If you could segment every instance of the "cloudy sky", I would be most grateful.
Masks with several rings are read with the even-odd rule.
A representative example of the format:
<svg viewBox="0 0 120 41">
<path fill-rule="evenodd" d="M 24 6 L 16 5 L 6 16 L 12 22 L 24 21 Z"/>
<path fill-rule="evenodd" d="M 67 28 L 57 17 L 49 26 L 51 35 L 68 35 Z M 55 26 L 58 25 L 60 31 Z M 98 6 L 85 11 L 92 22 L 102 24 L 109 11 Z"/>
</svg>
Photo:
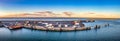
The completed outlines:
<svg viewBox="0 0 120 41">
<path fill-rule="evenodd" d="M 95 12 L 93 13 L 104 14 L 109 14 L 116 15 L 120 14 L 120 1 L 118 0 L 0 0 L 0 14 L 3 15 L 7 15 L 13 13 L 22 13 L 26 12 L 30 13 L 31 12 L 46 11 L 51 11 L 55 13 L 58 13 L 66 11 L 73 12 L 77 14 L 86 13 L 93 12 L 91 13 Z"/>
</svg>

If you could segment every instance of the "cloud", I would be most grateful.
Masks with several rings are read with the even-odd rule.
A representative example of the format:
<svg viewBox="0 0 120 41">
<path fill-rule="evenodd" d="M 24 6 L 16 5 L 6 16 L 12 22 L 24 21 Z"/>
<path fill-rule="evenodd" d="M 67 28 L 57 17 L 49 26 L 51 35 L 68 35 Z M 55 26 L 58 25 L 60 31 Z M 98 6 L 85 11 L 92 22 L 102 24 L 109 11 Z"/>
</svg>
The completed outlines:
<svg viewBox="0 0 120 41">
<path fill-rule="evenodd" d="M 42 12 L 29 13 L 24 13 L 16 14 L 12 14 L 4 16 L 0 16 L 3 17 L 76 17 L 89 18 L 120 18 L 119 14 L 107 14 L 93 13 L 83 13 L 77 14 L 70 12 L 64 12 L 61 14 L 56 14 L 50 11 L 44 11 Z"/>
</svg>

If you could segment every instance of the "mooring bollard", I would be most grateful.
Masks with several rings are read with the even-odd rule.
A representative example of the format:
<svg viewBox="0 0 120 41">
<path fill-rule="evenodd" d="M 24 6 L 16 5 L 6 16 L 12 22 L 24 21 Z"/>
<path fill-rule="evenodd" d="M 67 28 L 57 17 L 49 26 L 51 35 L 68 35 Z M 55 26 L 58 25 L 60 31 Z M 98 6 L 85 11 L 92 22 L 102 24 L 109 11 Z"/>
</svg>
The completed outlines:
<svg viewBox="0 0 120 41">
<path fill-rule="evenodd" d="M 87 30 L 91 30 L 91 27 L 87 27 Z"/>
<path fill-rule="evenodd" d="M 107 24 L 103 25 L 106 27 L 109 26 L 108 22 Z"/>
<path fill-rule="evenodd" d="M 97 25 L 93 28 L 95 29 L 99 29 L 100 27 L 100 25 Z"/>
</svg>

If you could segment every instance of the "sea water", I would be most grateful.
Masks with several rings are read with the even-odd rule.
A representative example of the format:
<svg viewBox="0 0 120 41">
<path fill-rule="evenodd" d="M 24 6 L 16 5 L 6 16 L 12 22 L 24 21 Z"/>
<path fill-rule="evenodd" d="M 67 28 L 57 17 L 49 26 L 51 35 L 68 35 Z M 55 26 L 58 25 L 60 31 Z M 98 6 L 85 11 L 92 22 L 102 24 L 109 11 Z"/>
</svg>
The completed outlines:
<svg viewBox="0 0 120 41">
<path fill-rule="evenodd" d="M 97 20 L 94 22 L 84 23 L 86 27 L 87 27 L 91 26 L 92 28 L 96 25 L 101 25 L 101 28 L 99 29 L 94 29 L 83 31 L 79 31 L 65 32 L 58 32 L 44 31 L 36 30 L 28 29 L 24 28 L 15 30 L 9 30 L 9 29 L 4 27 L 0 27 L 0 41 L 119 41 L 120 39 L 120 19 L 116 19 L 118 20 Z M 108 23 L 111 25 L 106 27 L 104 26 L 102 26 L 106 23 Z M 69 17 L 69 20 L 80 20 L 80 18 L 78 19 L 73 19 L 75 18 L 70 19 Z M 54 20 L 55 19 L 51 19 L 49 20 Z M 49 19 L 46 19 L 44 20 L 48 20 Z M 60 19 L 59 19 L 57 20 L 62 20 Z M 62 19 L 63 20 L 65 21 L 66 20 Z"/>
</svg>

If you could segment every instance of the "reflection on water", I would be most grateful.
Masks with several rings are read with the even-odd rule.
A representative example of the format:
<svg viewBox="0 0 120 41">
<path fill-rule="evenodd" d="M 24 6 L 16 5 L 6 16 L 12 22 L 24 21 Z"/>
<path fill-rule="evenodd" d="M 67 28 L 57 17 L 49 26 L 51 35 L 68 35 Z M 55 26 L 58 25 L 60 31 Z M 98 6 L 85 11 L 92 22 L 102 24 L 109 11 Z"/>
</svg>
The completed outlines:
<svg viewBox="0 0 120 41">
<path fill-rule="evenodd" d="M 56 32 L 44 31 L 36 30 L 28 29 L 24 28 L 16 30 L 10 30 L 6 28 L 2 27 L 0 29 L 0 41 L 2 40 L 3 41 L 3 40 L 8 41 L 19 41 L 17 40 L 22 41 L 28 41 L 26 40 L 31 41 L 38 41 L 36 40 L 43 41 L 59 41 L 57 40 L 62 41 L 69 41 L 67 40 L 72 41 L 80 41 L 81 40 L 88 41 L 92 40 L 90 41 L 95 41 L 99 40 L 104 41 L 102 40 L 106 41 L 110 41 L 108 40 L 115 41 L 115 40 L 118 41 L 120 40 L 119 36 L 120 38 L 120 22 L 119 24 L 120 20 L 97 20 L 96 22 L 92 23 L 83 23 L 88 26 L 92 26 L 97 25 L 95 24 L 101 25 L 105 23 L 110 23 L 110 26 L 108 27 L 103 27 L 99 29 L 93 29 L 85 31 L 79 31 L 65 32 Z M 117 24 L 119 25 L 116 25 Z"/>
</svg>

